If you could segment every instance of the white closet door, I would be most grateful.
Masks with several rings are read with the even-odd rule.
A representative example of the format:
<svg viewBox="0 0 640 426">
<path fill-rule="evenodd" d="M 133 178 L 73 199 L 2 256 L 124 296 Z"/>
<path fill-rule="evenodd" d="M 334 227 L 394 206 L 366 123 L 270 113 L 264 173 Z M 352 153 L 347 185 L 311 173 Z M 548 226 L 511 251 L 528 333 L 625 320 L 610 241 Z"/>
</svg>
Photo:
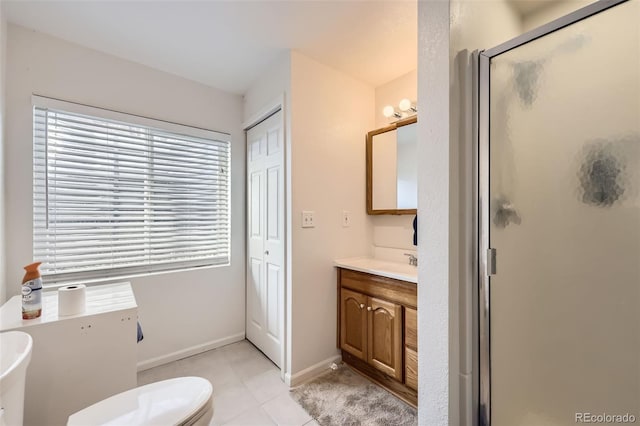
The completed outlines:
<svg viewBox="0 0 640 426">
<path fill-rule="evenodd" d="M 248 241 L 246 333 L 248 339 L 277 365 L 282 366 L 284 295 L 284 186 L 284 140 L 282 128 L 282 112 L 279 111 L 247 132 L 247 169 Z"/>
</svg>

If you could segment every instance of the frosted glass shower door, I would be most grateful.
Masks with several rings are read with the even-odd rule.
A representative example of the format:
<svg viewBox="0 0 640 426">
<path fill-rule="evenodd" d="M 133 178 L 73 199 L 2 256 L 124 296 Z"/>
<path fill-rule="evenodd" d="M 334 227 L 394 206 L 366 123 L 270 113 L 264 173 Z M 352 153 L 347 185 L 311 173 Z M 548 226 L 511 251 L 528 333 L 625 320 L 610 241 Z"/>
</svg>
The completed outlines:
<svg viewBox="0 0 640 426">
<path fill-rule="evenodd" d="M 632 416 L 640 425 L 640 0 L 630 0 L 489 58 L 488 214 L 486 222 L 490 247 L 496 249 L 496 273 L 490 277 L 490 414 L 492 426 L 540 426 L 571 425 L 602 419 L 601 424 L 614 424 Z"/>
</svg>

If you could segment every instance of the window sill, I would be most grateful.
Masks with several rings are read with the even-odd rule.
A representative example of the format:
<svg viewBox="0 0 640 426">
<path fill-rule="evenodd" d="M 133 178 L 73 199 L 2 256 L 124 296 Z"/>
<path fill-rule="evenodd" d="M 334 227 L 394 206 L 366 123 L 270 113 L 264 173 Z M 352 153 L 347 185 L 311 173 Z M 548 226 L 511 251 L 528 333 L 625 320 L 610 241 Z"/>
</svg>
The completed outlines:
<svg viewBox="0 0 640 426">
<path fill-rule="evenodd" d="M 84 284 L 88 286 L 95 286 L 111 284 L 137 278 L 188 272 L 199 270 L 222 268 L 226 268 L 231 266 L 231 262 L 228 263 L 201 266 L 183 267 L 185 268 L 157 271 L 136 273 L 125 275 L 120 275 L 112 277 L 101 277 L 90 279 L 76 280 L 72 280 L 61 283 L 50 284 L 46 284 L 46 276 L 43 276 L 43 291 L 52 291 L 70 285 Z"/>
</svg>

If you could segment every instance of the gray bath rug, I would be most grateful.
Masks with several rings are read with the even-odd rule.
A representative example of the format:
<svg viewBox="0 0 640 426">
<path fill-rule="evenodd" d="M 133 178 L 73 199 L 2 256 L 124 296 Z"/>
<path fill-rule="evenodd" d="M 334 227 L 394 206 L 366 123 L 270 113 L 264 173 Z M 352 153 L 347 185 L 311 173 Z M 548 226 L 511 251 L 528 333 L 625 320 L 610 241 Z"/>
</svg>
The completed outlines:
<svg viewBox="0 0 640 426">
<path fill-rule="evenodd" d="M 343 365 L 336 370 L 328 372 L 317 378 L 292 390 L 292 396 L 321 426 L 410 426 L 417 425 L 417 414 L 416 410 L 382 388 Z"/>
</svg>

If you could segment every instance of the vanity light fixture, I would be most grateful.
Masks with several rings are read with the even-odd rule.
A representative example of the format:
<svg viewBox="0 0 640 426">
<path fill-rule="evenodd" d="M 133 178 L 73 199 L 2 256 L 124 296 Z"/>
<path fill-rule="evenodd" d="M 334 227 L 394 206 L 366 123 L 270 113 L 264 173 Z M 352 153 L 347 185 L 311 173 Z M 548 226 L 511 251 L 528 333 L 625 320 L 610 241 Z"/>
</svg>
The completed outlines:
<svg viewBox="0 0 640 426">
<path fill-rule="evenodd" d="M 403 116 L 398 112 L 396 112 L 393 106 L 389 105 L 388 105 L 383 108 L 383 115 L 388 118 L 394 117 L 396 118 L 400 118 Z"/>
<path fill-rule="evenodd" d="M 410 111 L 412 113 L 417 113 L 417 107 L 414 105 L 412 103 L 409 99 L 405 98 L 400 101 L 399 105 L 399 109 L 404 112 Z"/>
<path fill-rule="evenodd" d="M 399 111 L 397 111 L 392 105 L 388 105 L 383 108 L 383 115 L 388 118 L 394 118 L 399 119 L 404 118 L 417 113 L 417 108 L 409 99 L 405 98 L 399 102 Z"/>
</svg>

